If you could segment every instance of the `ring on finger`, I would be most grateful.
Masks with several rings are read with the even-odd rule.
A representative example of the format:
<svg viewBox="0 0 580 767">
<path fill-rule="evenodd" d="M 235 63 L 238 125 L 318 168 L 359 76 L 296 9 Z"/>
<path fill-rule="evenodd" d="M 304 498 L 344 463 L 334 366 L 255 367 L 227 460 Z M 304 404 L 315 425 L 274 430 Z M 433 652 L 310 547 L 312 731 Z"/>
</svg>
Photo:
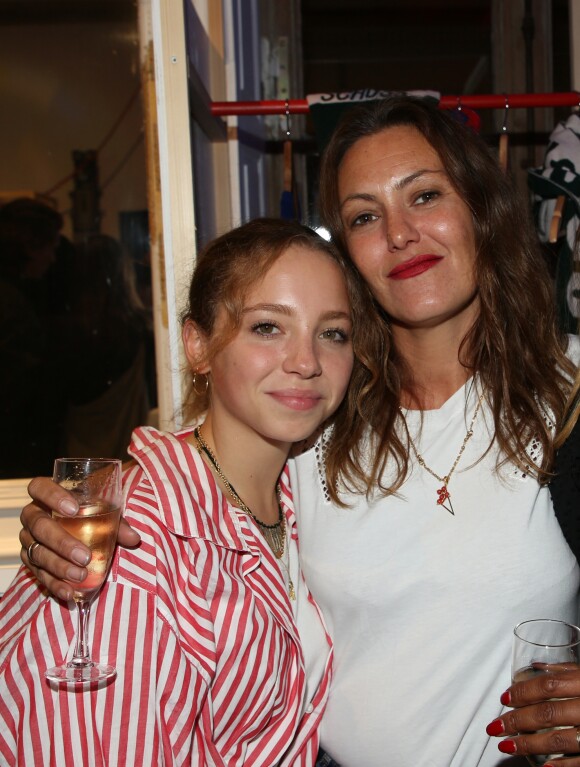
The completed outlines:
<svg viewBox="0 0 580 767">
<path fill-rule="evenodd" d="M 579 753 L 580 751 L 580 729 L 577 729 L 576 732 L 576 739 L 578 747 Z"/>
<path fill-rule="evenodd" d="M 27 556 L 30 563 L 35 566 L 38 566 L 38 563 L 34 559 L 34 554 L 36 547 L 40 547 L 42 545 L 38 541 L 34 540 L 27 548 Z"/>
</svg>

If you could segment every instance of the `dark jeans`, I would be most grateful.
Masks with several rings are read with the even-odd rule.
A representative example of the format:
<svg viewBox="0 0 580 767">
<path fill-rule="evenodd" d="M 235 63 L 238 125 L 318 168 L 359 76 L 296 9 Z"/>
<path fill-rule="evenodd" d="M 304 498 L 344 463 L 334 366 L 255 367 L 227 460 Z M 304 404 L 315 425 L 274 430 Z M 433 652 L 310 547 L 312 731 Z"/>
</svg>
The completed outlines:
<svg viewBox="0 0 580 767">
<path fill-rule="evenodd" d="M 321 748 L 318 753 L 317 758 L 316 767 L 340 767 L 339 763 L 333 759 Z"/>
</svg>

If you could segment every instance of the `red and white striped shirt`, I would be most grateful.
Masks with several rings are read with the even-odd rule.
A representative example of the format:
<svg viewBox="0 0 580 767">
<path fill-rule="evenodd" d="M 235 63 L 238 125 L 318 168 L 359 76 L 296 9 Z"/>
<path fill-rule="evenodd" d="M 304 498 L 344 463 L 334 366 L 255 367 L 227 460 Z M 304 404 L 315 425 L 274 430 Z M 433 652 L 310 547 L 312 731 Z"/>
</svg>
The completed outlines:
<svg viewBox="0 0 580 767">
<path fill-rule="evenodd" d="M 188 432 L 172 436 L 147 427 L 134 432 L 131 453 L 138 463 L 124 474 L 125 516 L 141 535 L 142 543 L 136 550 L 118 548 L 107 582 L 92 606 L 90 637 L 92 656 L 117 667 L 117 678 L 99 689 L 72 690 L 51 685 L 43 679 L 44 670 L 73 655 L 75 614 L 68 606 L 48 597 L 23 568 L 0 603 L 0 765 L 114 766 L 219 765 L 252 767 L 282 765 L 313 766 L 319 745 L 318 731 L 330 684 L 332 649 L 327 631 L 328 655 L 323 678 L 311 701 L 304 701 L 305 681 L 304 658 L 283 575 L 254 521 L 230 505 L 197 452 L 184 439 Z M 291 536 L 296 539 L 295 519 L 286 469 L 282 478 L 282 502 Z"/>
</svg>

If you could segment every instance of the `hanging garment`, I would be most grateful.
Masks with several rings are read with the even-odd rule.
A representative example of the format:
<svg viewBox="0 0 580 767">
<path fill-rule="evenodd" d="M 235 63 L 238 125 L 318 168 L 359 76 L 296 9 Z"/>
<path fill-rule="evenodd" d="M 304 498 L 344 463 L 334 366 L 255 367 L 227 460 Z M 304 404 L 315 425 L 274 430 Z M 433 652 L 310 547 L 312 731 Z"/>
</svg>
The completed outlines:
<svg viewBox="0 0 580 767">
<path fill-rule="evenodd" d="M 281 195 L 280 208 L 280 218 L 287 220 L 301 220 L 301 207 L 296 182 L 294 175 L 292 141 L 288 138 L 284 141 L 283 150 L 283 190 Z"/>
<path fill-rule="evenodd" d="M 560 327 L 567 333 L 578 333 L 580 313 L 580 253 L 574 253 L 574 245 L 580 219 L 580 115 L 572 114 L 567 120 L 559 123 L 552 132 L 542 167 L 528 170 L 528 185 L 534 194 L 533 211 L 541 241 L 553 250 L 556 260 L 555 278 Z"/>
</svg>

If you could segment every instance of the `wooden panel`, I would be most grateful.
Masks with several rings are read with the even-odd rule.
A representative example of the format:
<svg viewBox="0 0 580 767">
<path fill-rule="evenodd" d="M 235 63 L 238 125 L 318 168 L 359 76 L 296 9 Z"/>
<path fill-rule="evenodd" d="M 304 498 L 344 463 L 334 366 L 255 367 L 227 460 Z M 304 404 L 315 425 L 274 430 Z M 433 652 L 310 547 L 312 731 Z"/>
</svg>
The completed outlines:
<svg viewBox="0 0 580 767">
<path fill-rule="evenodd" d="M 21 527 L 19 518 L 22 507 L 30 501 L 26 488 L 30 479 L 15 479 L 13 480 L 0 480 L 0 595 L 4 592 L 16 573 L 20 564 L 20 543 L 18 538 Z"/>
</svg>

